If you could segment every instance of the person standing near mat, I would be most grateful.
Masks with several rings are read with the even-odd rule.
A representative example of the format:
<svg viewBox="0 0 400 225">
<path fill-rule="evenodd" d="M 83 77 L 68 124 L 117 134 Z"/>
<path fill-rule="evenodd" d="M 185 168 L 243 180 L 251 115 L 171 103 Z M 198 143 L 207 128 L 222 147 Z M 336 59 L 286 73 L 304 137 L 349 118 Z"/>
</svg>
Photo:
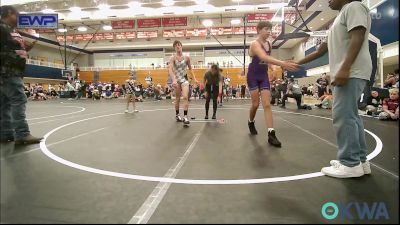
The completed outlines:
<svg viewBox="0 0 400 225">
<path fill-rule="evenodd" d="M 189 81 L 185 77 L 187 67 L 189 70 L 189 72 L 193 80 L 198 83 L 192 70 L 191 62 L 189 56 L 183 56 L 182 49 L 182 43 L 176 39 L 173 44 L 175 51 L 175 55 L 171 57 L 169 64 L 169 74 L 172 80 L 173 85 L 175 90 L 176 100 L 175 99 L 176 121 L 179 122 L 183 122 L 184 126 L 189 126 L 190 122 L 188 118 L 189 98 Z M 184 117 L 182 118 L 179 113 L 180 99 L 181 96 L 183 96 Z"/>
<path fill-rule="evenodd" d="M 39 143 L 42 138 L 38 138 L 31 135 L 29 127 L 26 118 L 26 108 L 27 98 L 24 92 L 23 78 L 26 64 L 27 52 L 33 48 L 35 42 L 31 43 L 25 41 L 16 29 L 17 23 L 18 12 L 14 7 L 5 5 L 0 7 L 1 20 L 0 24 L 1 46 L 0 58 L 1 62 L 0 67 L 0 134 L 1 142 L 11 142 L 15 140 L 15 144 L 32 144 Z"/>
<path fill-rule="evenodd" d="M 281 147 L 281 143 L 276 136 L 273 123 L 272 111 L 270 101 L 270 85 L 268 73 L 268 64 L 277 65 L 286 70 L 293 71 L 299 67 L 295 63 L 282 61 L 270 56 L 271 55 L 272 47 L 271 43 L 267 39 L 270 37 L 272 28 L 272 23 L 264 21 L 258 23 L 257 28 L 258 37 L 253 43 L 252 41 L 249 51 L 249 55 L 252 59 L 248 69 L 247 82 L 251 97 L 252 103 L 248 122 L 248 126 L 251 134 L 254 135 L 258 134 L 258 133 L 255 127 L 255 120 L 254 120 L 260 101 L 260 95 L 263 107 L 265 121 L 268 129 L 268 141 L 272 146 Z"/>
<path fill-rule="evenodd" d="M 368 36 L 370 32 L 371 24 L 371 19 L 368 8 L 358 0 L 331 0 L 329 3 L 330 8 L 340 11 L 332 26 L 329 30 L 327 43 L 323 43 L 316 51 L 296 63 L 303 64 L 314 60 L 329 52 L 329 57 L 330 71 L 333 76 L 333 96 L 334 100 L 332 112 L 333 122 L 338 145 L 338 160 L 332 160 L 330 167 L 322 168 L 321 172 L 328 176 L 339 178 L 343 178 L 360 177 L 371 172 L 370 165 L 367 159 L 367 147 L 365 137 L 363 121 L 359 115 L 357 104 L 364 89 L 371 76 L 372 70 L 372 62 L 369 50 L 369 45 Z"/>
<path fill-rule="evenodd" d="M 136 75 L 135 71 L 130 71 L 128 80 L 126 80 L 125 84 L 127 100 L 127 104 L 126 108 L 125 113 L 129 113 L 129 105 L 131 101 L 133 106 L 133 111 L 134 113 L 139 112 L 136 108 L 135 88 L 136 80 Z"/>
<path fill-rule="evenodd" d="M 216 114 L 219 100 L 220 101 L 221 101 L 222 93 L 222 79 L 223 79 L 220 73 L 220 70 L 218 66 L 219 65 L 213 64 L 208 72 L 205 73 L 204 78 L 205 93 L 206 99 L 205 108 L 206 112 L 205 119 L 208 119 L 209 111 L 209 104 L 212 97 L 213 101 L 213 113 L 212 120 L 216 119 Z"/>
</svg>

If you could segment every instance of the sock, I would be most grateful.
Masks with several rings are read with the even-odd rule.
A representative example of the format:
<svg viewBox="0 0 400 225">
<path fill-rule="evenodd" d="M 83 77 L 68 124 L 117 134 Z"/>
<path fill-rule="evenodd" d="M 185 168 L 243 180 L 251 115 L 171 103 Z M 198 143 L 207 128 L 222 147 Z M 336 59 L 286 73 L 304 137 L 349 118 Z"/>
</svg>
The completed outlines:
<svg viewBox="0 0 400 225">
<path fill-rule="evenodd" d="M 268 133 L 272 132 L 273 130 L 274 132 L 274 128 L 268 128 Z"/>
<path fill-rule="evenodd" d="M 184 110 L 184 116 L 187 116 L 188 112 L 187 110 Z"/>
<path fill-rule="evenodd" d="M 179 113 L 179 110 L 176 110 L 176 115 L 180 114 Z"/>
</svg>

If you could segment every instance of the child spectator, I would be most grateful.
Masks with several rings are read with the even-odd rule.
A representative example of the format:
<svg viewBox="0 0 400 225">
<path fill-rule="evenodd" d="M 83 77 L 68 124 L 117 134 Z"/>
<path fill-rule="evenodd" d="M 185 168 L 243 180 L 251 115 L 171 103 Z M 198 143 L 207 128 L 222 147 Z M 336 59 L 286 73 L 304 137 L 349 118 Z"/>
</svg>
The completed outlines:
<svg viewBox="0 0 400 225">
<path fill-rule="evenodd" d="M 382 120 L 398 120 L 399 118 L 399 101 L 398 103 L 399 95 L 399 90 L 396 88 L 394 88 L 389 90 L 390 96 L 390 98 L 385 99 L 383 102 L 383 113 L 382 111 L 379 115 L 379 119 Z"/>
</svg>

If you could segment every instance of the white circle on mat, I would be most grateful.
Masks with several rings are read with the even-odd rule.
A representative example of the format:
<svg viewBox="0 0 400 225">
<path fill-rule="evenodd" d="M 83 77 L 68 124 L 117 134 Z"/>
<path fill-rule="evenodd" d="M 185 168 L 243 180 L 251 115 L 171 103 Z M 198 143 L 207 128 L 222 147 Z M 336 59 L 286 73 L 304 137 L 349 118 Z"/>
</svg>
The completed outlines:
<svg viewBox="0 0 400 225">
<path fill-rule="evenodd" d="M 40 144 L 41 151 L 50 158 L 69 167 L 96 174 L 121 178 L 154 182 L 158 182 L 180 184 L 205 185 L 229 185 L 252 184 L 282 182 L 300 180 L 325 176 L 320 172 L 311 173 L 289 176 L 277 177 L 269 178 L 247 179 L 220 180 L 192 179 L 181 179 L 161 177 L 148 176 L 129 174 L 110 171 L 99 169 L 78 164 L 64 159 L 54 154 L 47 148 L 46 143 L 48 137 L 55 132 L 68 126 L 82 122 L 96 119 L 106 117 L 124 114 L 125 113 L 113 113 L 115 114 L 110 114 L 93 117 L 80 120 L 65 124 L 54 129 L 47 133 Z M 377 156 L 382 150 L 383 145 L 381 139 L 372 132 L 365 129 L 365 131 L 373 137 L 376 142 L 376 146 L 372 153 L 367 156 L 368 160 L 371 160 Z M 282 113 L 294 114 L 324 119 L 328 120 L 332 120 L 331 118 L 313 115 L 283 111 L 276 111 Z M 151 110 L 143 110 L 140 112 L 150 112 L 172 110 L 170 109 L 155 109 Z M 249 110 L 246 108 L 229 108 L 229 110 L 234 109 Z M 202 108 L 191 108 L 194 109 L 204 109 Z"/>
</svg>

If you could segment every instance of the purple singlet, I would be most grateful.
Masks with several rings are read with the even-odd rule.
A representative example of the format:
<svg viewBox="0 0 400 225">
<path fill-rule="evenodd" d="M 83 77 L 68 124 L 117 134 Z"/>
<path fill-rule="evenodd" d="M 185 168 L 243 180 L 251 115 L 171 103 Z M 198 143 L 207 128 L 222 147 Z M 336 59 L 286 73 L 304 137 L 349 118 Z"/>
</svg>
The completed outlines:
<svg viewBox="0 0 400 225">
<path fill-rule="evenodd" d="M 249 65 L 247 79 L 248 87 L 250 91 L 259 90 L 259 91 L 264 90 L 270 90 L 270 84 L 268 76 L 268 64 L 262 61 L 259 57 L 255 55 L 255 56 L 252 57 L 252 61 Z M 267 55 L 271 55 L 271 44 L 267 41 L 269 49 L 268 52 L 263 46 L 264 52 L 265 51 Z M 261 41 L 260 43 L 263 47 Z"/>
</svg>

